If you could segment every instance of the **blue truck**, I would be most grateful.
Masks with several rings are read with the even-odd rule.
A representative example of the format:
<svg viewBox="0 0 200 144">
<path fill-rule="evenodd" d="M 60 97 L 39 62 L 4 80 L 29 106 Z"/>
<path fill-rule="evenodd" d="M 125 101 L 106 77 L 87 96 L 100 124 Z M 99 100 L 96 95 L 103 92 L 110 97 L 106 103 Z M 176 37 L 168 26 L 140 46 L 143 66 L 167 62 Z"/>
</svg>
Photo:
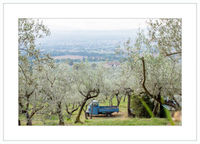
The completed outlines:
<svg viewBox="0 0 200 144">
<path fill-rule="evenodd" d="M 86 110 L 86 115 L 88 116 L 92 114 L 93 115 L 106 114 L 107 117 L 111 117 L 111 116 L 113 112 L 117 112 L 117 113 L 119 112 L 119 108 L 116 106 L 99 106 L 99 104 L 97 100 L 93 100 L 89 105 L 87 111 Z"/>
</svg>

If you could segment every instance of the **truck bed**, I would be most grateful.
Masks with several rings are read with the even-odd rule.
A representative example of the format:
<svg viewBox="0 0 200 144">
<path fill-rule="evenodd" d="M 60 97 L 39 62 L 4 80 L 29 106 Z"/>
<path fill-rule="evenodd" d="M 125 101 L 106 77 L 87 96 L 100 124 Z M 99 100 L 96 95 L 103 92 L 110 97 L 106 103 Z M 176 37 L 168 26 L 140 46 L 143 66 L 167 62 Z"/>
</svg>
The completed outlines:
<svg viewBox="0 0 200 144">
<path fill-rule="evenodd" d="M 99 106 L 99 109 L 118 109 L 118 107 L 116 106 Z"/>
<path fill-rule="evenodd" d="M 108 112 L 112 112 L 110 113 L 114 112 L 118 112 L 119 110 L 120 109 L 116 106 L 99 106 L 99 112 L 101 113 Z"/>
</svg>

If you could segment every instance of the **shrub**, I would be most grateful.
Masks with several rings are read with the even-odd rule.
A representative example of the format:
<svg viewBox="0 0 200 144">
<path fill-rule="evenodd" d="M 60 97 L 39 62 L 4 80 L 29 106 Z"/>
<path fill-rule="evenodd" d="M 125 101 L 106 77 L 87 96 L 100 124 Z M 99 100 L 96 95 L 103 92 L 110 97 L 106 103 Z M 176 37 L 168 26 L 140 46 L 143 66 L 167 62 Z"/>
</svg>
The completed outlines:
<svg viewBox="0 0 200 144">
<path fill-rule="evenodd" d="M 143 105 L 141 101 L 140 100 L 141 97 L 148 106 L 149 106 L 150 110 L 153 110 L 154 104 L 154 103 L 150 101 L 150 97 L 146 94 L 139 95 L 133 94 L 131 97 L 131 109 L 133 110 L 133 114 L 137 117 L 149 118 L 151 117 L 147 110 L 146 109 Z"/>
</svg>

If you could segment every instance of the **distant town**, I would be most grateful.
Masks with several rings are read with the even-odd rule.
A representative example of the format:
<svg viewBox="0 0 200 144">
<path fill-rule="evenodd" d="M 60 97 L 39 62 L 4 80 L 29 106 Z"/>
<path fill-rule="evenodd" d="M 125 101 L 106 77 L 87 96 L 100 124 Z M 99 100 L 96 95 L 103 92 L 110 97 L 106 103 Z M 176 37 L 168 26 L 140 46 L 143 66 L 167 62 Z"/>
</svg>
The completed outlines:
<svg viewBox="0 0 200 144">
<path fill-rule="evenodd" d="M 73 63 L 84 61 L 93 62 L 107 61 L 112 62 L 120 62 L 120 60 L 124 57 L 121 55 L 116 55 L 115 52 L 116 44 L 120 44 L 123 48 L 124 43 L 126 42 L 128 38 L 131 38 L 131 44 L 135 43 L 134 42 L 135 36 L 137 29 L 132 30 L 100 31 L 52 31 L 50 37 L 46 37 L 37 41 L 38 49 L 39 47 L 42 52 L 43 53 L 47 53 L 51 55 L 51 57 L 53 57 L 56 62 L 59 62 L 65 60 L 71 61 L 71 65 Z M 41 44 L 41 47 L 38 45 Z"/>
</svg>

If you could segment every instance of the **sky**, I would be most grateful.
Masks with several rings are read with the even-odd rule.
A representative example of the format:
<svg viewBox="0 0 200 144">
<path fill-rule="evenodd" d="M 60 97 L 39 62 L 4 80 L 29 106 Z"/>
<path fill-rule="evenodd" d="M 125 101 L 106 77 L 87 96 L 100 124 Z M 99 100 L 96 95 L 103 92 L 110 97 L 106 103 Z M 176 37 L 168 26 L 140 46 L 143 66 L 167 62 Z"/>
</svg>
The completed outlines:
<svg viewBox="0 0 200 144">
<path fill-rule="evenodd" d="M 138 29 L 139 27 L 142 28 L 146 28 L 147 26 L 145 21 L 149 19 L 40 19 L 43 21 L 44 25 L 46 25 L 52 30 L 66 30 L 70 31 L 75 30 L 121 30 Z"/>
</svg>

